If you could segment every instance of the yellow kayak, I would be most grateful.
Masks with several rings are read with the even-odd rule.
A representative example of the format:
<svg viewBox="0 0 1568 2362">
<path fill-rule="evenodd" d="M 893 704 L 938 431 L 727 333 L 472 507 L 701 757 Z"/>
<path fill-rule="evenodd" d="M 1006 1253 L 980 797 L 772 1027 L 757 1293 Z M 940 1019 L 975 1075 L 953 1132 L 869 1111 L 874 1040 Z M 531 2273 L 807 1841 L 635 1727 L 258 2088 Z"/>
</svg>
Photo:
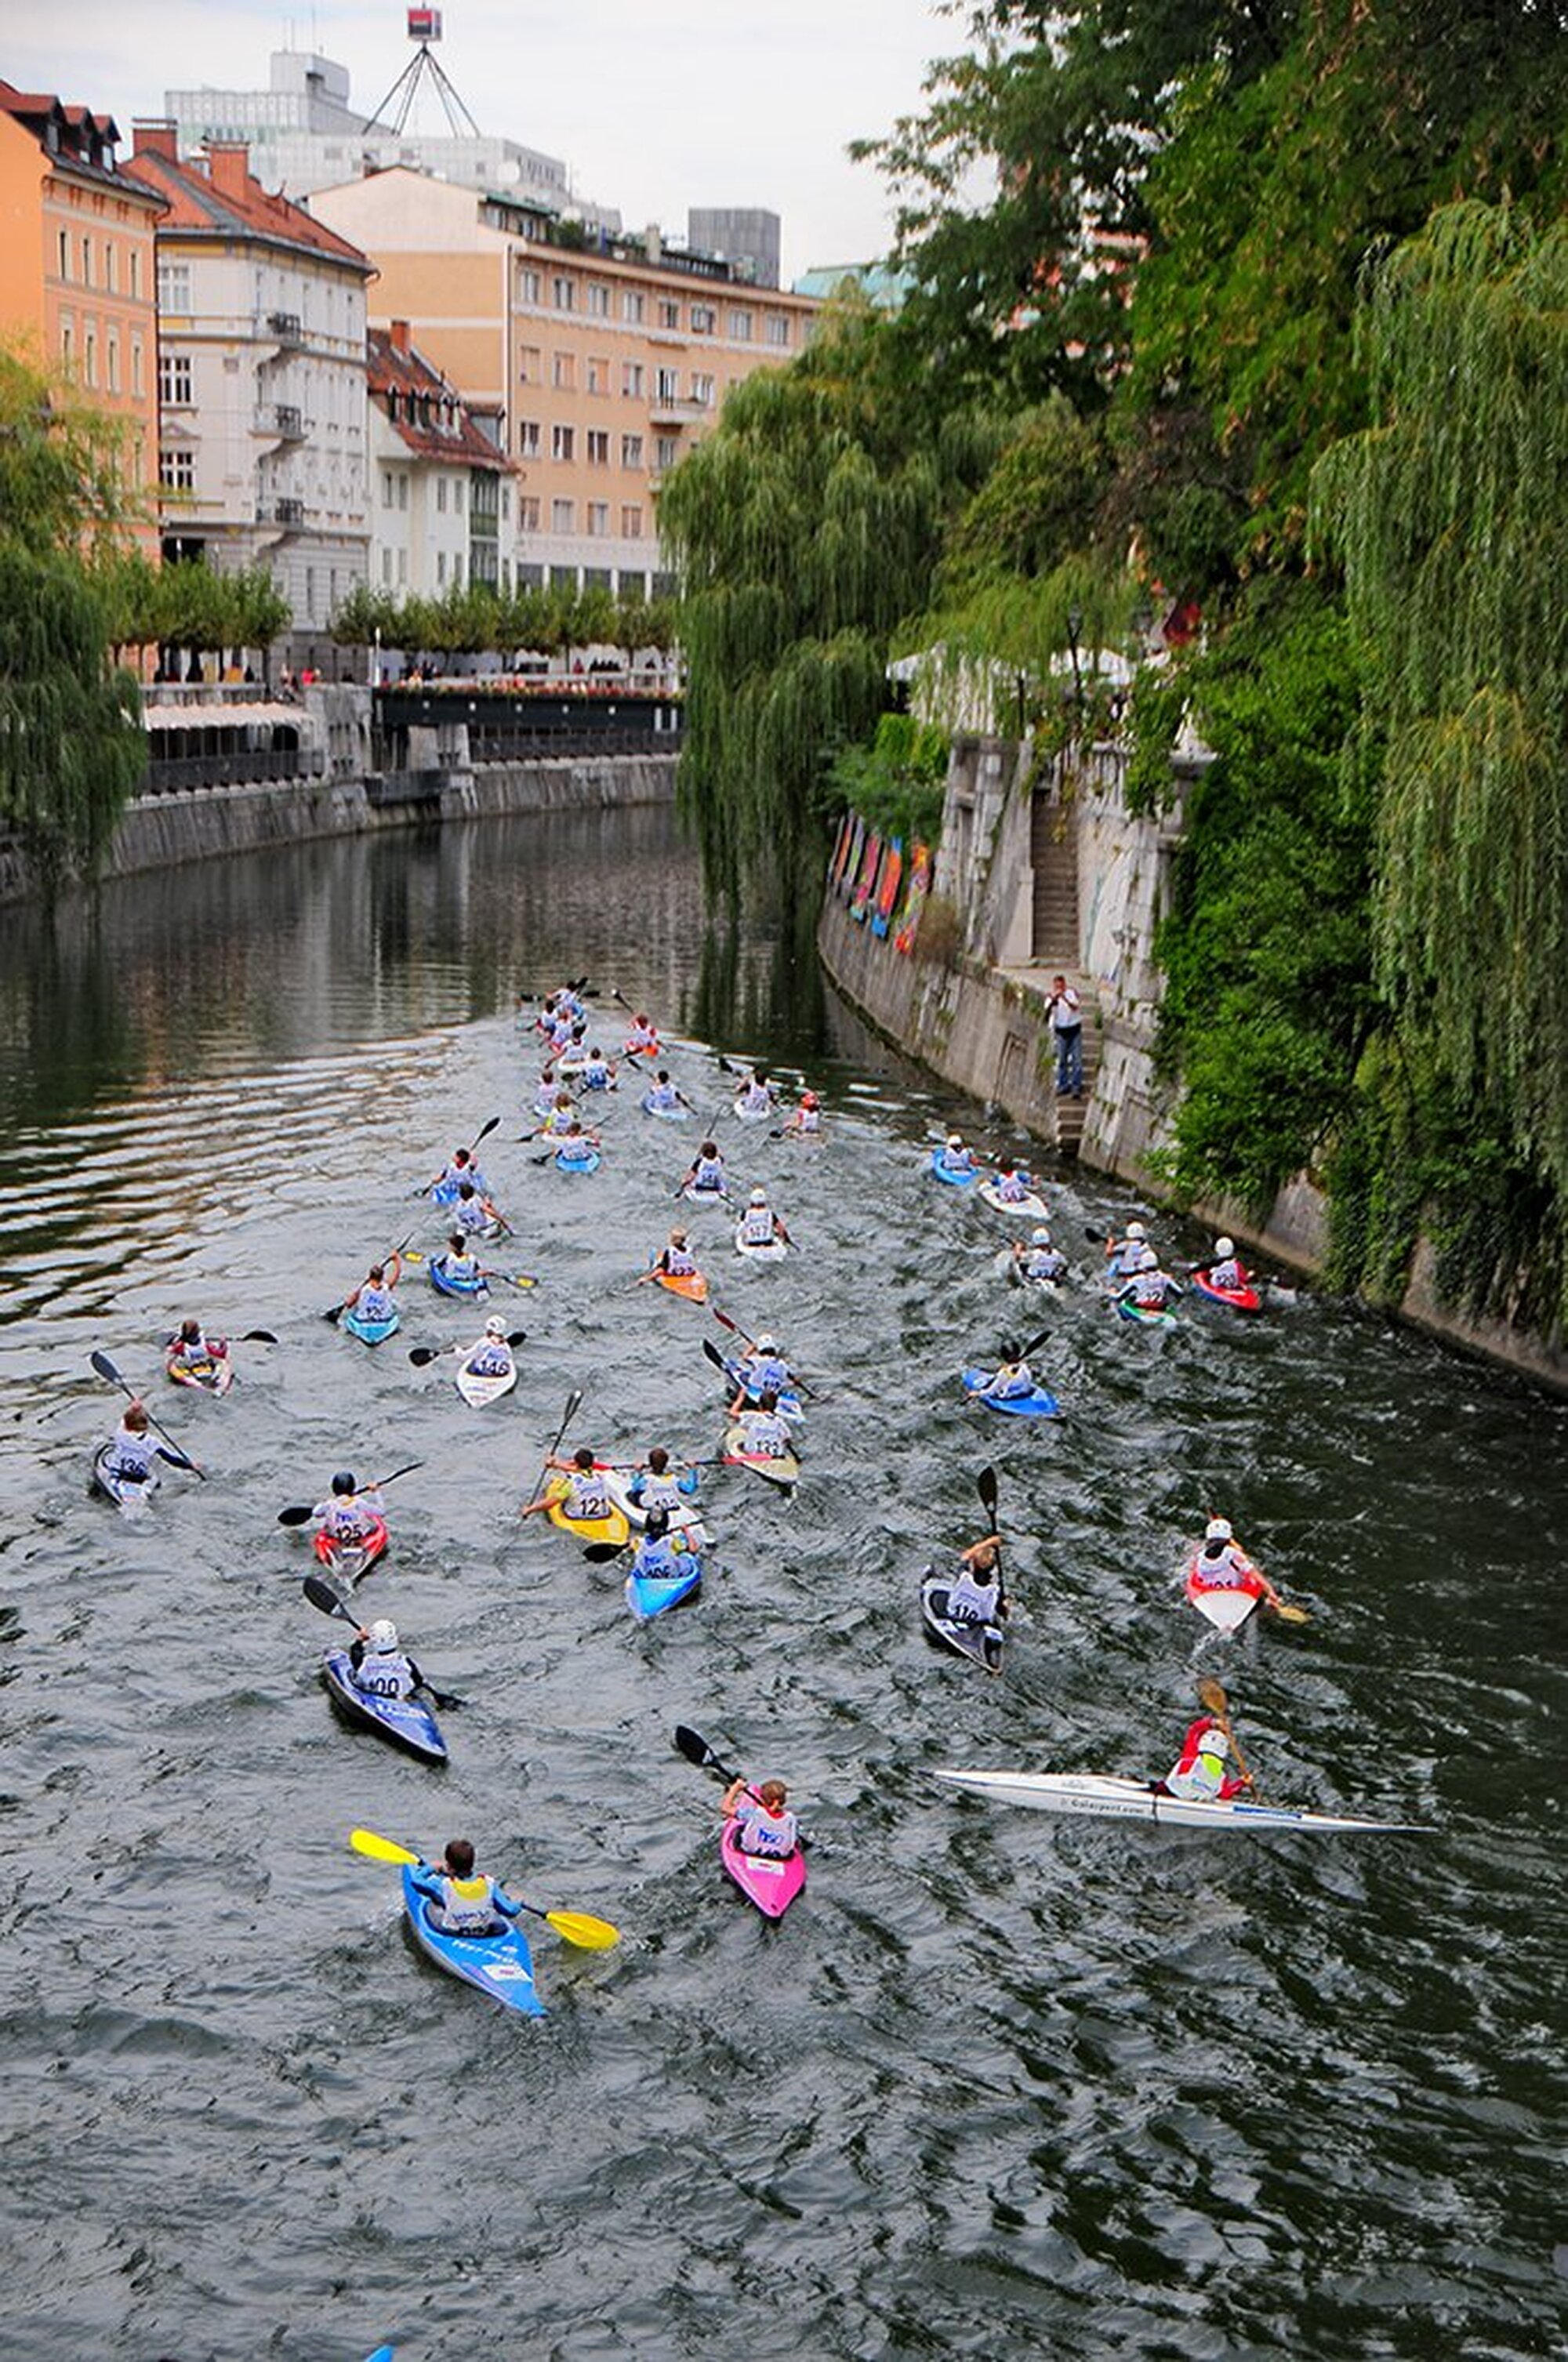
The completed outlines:
<svg viewBox="0 0 1568 2362">
<path fill-rule="evenodd" d="M 629 1540 L 631 1529 L 628 1520 L 620 1510 L 613 1507 L 607 1516 L 586 1519 L 570 1515 L 564 1506 L 569 1492 L 569 1479 L 558 1475 L 547 1488 L 550 1505 L 547 1513 L 551 1523 L 588 1543 L 609 1543 L 620 1548 Z"/>
</svg>

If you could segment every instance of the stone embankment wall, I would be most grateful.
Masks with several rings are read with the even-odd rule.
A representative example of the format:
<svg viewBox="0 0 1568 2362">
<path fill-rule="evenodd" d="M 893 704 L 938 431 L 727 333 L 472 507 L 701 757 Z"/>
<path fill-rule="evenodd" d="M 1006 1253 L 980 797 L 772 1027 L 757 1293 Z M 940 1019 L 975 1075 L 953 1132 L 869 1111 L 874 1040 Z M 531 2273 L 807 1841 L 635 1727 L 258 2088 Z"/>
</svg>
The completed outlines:
<svg viewBox="0 0 1568 2362">
<path fill-rule="evenodd" d="M 1181 841 L 1184 781 L 1205 757 L 1196 749 L 1176 763 L 1177 799 L 1165 814 L 1139 818 L 1125 810 L 1119 750 L 1099 746 L 1074 767 L 1034 778 L 1026 747 L 1004 741 L 966 739 L 954 744 L 925 950 L 905 955 L 852 918 L 846 900 L 828 894 L 818 935 L 825 968 L 843 996 L 893 1045 L 1082 1163 L 1156 1198 L 1162 1185 L 1149 1159 L 1169 1142 L 1176 1094 L 1155 1072 L 1155 1035 L 1164 983 L 1152 954 L 1156 925 L 1169 904 L 1174 857 Z M 1430 1333 L 1568 1393 L 1568 1356 L 1560 1341 L 1459 1313 L 1438 1298 L 1430 1248 L 1419 1244 L 1397 1315 Z M 1327 1260 L 1327 1201 L 1304 1175 L 1286 1186 L 1261 1223 L 1231 1203 L 1208 1203 L 1190 1209 L 1216 1231 L 1226 1230 L 1266 1262 L 1315 1275 Z M 1085 1002 L 1088 1097 L 1080 1126 L 1054 1093 L 1055 1058 L 1044 999 L 1055 968 L 1072 974 Z M 1075 873 L 1077 945 L 1035 945 L 1046 904 L 1037 889 L 1051 864 L 1066 858 Z"/>
</svg>

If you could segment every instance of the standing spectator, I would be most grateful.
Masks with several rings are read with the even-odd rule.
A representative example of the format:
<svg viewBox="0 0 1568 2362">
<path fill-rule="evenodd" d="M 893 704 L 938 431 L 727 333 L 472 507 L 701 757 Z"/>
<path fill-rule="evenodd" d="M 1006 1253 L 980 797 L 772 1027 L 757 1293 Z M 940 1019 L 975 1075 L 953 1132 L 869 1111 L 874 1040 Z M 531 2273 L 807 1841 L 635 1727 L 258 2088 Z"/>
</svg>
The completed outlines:
<svg viewBox="0 0 1568 2362">
<path fill-rule="evenodd" d="M 1066 984 L 1064 975 L 1055 974 L 1047 1004 L 1055 1038 L 1057 1055 L 1055 1087 L 1057 1097 L 1083 1097 L 1083 1079 L 1081 1002 L 1077 992 Z"/>
</svg>

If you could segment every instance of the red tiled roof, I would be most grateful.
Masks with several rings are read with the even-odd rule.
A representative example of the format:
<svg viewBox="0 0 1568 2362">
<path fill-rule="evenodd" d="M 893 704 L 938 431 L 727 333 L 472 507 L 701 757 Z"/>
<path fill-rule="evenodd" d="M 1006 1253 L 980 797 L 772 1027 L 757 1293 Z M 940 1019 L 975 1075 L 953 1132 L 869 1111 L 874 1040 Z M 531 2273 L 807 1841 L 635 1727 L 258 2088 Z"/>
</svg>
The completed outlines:
<svg viewBox="0 0 1568 2362">
<path fill-rule="evenodd" d="M 390 423 L 410 450 L 423 457 L 488 469 L 496 473 L 509 472 L 511 464 L 501 450 L 474 424 L 457 389 L 411 345 L 398 343 L 391 331 L 372 328 L 368 333 L 367 374 L 370 395 L 387 413 L 394 397 L 396 411 Z M 415 404 L 427 402 L 435 412 L 448 404 L 453 405 L 452 432 L 422 425 Z"/>
<path fill-rule="evenodd" d="M 222 172 L 221 184 L 214 179 L 212 157 L 174 161 L 155 150 L 141 149 L 124 166 L 125 173 L 166 198 L 170 209 L 160 226 L 160 235 L 182 232 L 227 237 L 247 237 L 306 250 L 358 268 L 367 279 L 374 275 L 374 267 L 362 251 L 285 197 L 267 192 L 246 167 L 244 150 L 219 150 L 234 160 L 232 170 Z"/>
<path fill-rule="evenodd" d="M 37 140 L 51 169 L 78 175 L 121 189 L 128 177 L 110 152 L 122 138 L 114 117 L 80 104 L 65 106 L 55 94 L 22 92 L 0 77 L 0 115 L 8 115 Z M 47 127 L 52 126 L 57 145 L 50 148 Z M 143 189 L 137 192 L 138 196 L 157 195 Z"/>
</svg>

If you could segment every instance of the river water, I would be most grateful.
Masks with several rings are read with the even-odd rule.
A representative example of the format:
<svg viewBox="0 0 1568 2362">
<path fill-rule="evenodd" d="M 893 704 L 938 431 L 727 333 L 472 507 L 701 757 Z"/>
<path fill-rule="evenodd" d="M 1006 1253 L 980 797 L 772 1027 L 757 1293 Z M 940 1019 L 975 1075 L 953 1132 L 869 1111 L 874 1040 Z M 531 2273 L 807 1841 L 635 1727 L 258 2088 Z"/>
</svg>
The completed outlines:
<svg viewBox="0 0 1568 2362">
<path fill-rule="evenodd" d="M 0 2355 L 352 2361 L 389 2337 L 405 2362 L 484 2351 L 573 2362 L 784 2356 L 1510 2357 L 1566 2352 L 1563 1406 L 1342 1305 L 1279 1294 L 1252 1328 L 1190 1304 L 1165 1340 L 1107 1319 L 1087 1231 L 1129 1215 L 1128 1196 L 1069 1167 L 1050 1177 L 1055 1220 L 1080 1272 L 1034 1358 L 1069 1415 L 1043 1428 L 965 1407 L 955 1377 L 1019 1321 L 995 1263 L 1001 1221 L 925 1176 L 926 1142 L 951 1120 L 996 1144 L 980 1111 L 895 1066 L 776 944 L 740 958 L 705 943 L 696 871 L 662 811 L 308 847 L 122 883 L 49 924 L 7 911 L 0 963 L 6 1322 L 0 1336 L 6 2158 Z M 574 1386 L 586 1397 L 571 1442 L 713 1451 L 719 1403 L 699 1311 L 631 1280 L 666 1229 L 690 1138 L 618 1100 L 591 1182 L 535 1168 L 515 1136 L 534 1061 L 513 1023 L 516 993 L 589 971 L 689 1038 L 670 1061 L 746 1180 L 767 1178 L 804 1251 L 778 1272 L 740 1265 L 716 1222 L 701 1251 L 734 1318 L 775 1327 L 820 1389 L 792 1502 L 727 1469 L 707 1481 L 719 1562 L 698 1606 L 639 1629 L 609 1571 L 517 1509 Z M 516 1394 L 480 1415 L 405 1353 L 478 1326 L 409 1276 L 402 1337 L 372 1355 L 319 1318 L 380 1247 L 441 1235 L 411 1190 L 498 1111 L 483 1157 L 540 1286 L 502 1307 L 529 1330 Z M 346 1463 L 366 1473 L 424 1462 L 387 1495 L 395 1553 L 360 1591 L 452 1690 L 450 1770 L 434 1773 L 336 1724 L 315 1672 L 329 1628 L 300 1595 L 306 1552 L 275 1517 Z M 939 1764 L 1159 1772 L 1171 1760 L 1202 1671 L 1227 1682 L 1241 1740 L 1270 1796 L 1426 1825 L 1398 1838 L 1187 1835 L 985 1806 L 933 1782 Z M 536 1944 L 544 2022 L 512 2021 L 416 1958 L 401 1932 L 395 1876 L 347 1849 L 356 1822 L 426 1850 L 464 1830 L 513 1893 L 613 1917 L 625 1939 L 607 1956 Z M 757 1775 L 784 1772 L 815 1840 L 805 1897 L 773 1927 L 720 1876 L 713 1784 L 670 1745 L 681 1720 Z M 997 1466 L 1017 1616 L 1004 1677 L 993 1682 L 922 1642 L 914 1595 L 926 1559 L 979 1531 L 974 1476 Z M 205 1465 L 132 1522 L 86 1495 L 87 1460 L 117 1408 L 87 1357 L 106 1350 Z M 1312 1623 L 1206 1643 L 1175 1573 L 1207 1510 L 1221 1510 Z M 807 1151 L 734 1123 L 714 1048 L 808 1068 L 829 1105 L 828 1138 Z M 241 1347 L 226 1403 L 178 1396 L 159 1378 L 158 1333 L 184 1313 L 282 1341 Z M 1174 1254 L 1198 1235 L 1156 1219 Z"/>
</svg>

